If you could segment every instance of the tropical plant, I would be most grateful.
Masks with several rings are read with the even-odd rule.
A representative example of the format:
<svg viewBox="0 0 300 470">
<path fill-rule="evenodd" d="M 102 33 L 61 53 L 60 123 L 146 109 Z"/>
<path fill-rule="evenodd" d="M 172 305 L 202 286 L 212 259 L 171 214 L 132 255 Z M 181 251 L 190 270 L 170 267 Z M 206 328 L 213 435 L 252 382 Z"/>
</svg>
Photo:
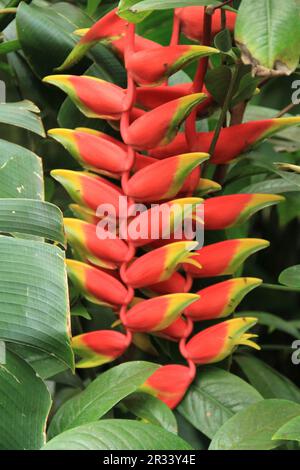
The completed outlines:
<svg viewBox="0 0 300 470">
<path fill-rule="evenodd" d="M 300 14 L 298 0 L 211 1 L 191 0 L 88 0 L 87 4 L 37 0 L 27 3 L 16 0 L 2 5 L 0 23 L 3 33 L 1 71 L 9 102 L 0 104 L 1 131 L 6 140 L 0 140 L 0 259 L 0 363 L 0 449 L 184 450 L 209 448 L 213 450 L 297 448 L 299 440 L 300 392 L 296 384 L 300 333 L 297 306 L 300 284 L 297 232 L 299 224 L 299 117 L 297 113 L 297 80 L 300 49 Z"/>
</svg>

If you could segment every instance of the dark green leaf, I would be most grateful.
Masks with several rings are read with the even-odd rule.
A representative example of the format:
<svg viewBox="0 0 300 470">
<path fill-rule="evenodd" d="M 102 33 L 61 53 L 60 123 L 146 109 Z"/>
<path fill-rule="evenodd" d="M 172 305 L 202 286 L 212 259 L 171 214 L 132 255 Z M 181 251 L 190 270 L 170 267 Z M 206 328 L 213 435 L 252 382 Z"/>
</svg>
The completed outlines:
<svg viewBox="0 0 300 470">
<path fill-rule="evenodd" d="M 91 19 L 82 11 L 75 6 L 70 4 L 63 4 L 65 9 L 67 9 L 67 13 L 55 11 L 56 5 L 46 7 L 33 4 L 28 5 L 23 2 L 18 9 L 16 20 L 18 35 L 24 53 L 27 60 L 37 75 L 43 77 L 53 72 L 54 68 L 59 66 L 63 62 L 74 46 L 76 42 L 76 37 L 72 33 L 79 28 L 90 27 L 92 23 Z"/>
<path fill-rule="evenodd" d="M 272 440 L 272 437 L 277 430 L 287 422 L 293 418 L 300 415 L 300 405 L 287 400 L 269 399 L 251 405 L 245 409 L 239 412 L 225 423 L 219 430 L 214 437 L 209 448 L 211 450 L 269 450 L 281 446 L 281 442 Z"/>
<path fill-rule="evenodd" d="M 0 55 L 4 55 L 18 50 L 22 47 L 21 46 L 18 40 L 12 40 L 10 41 L 6 41 L 0 44 Z"/>
<path fill-rule="evenodd" d="M 46 386 L 41 379 L 36 373 L 23 359 L 9 351 L 6 351 L 6 362 L 0 365 L 0 394 L 1 398 L 0 421 L 0 450 L 37 450 L 45 444 L 45 427 L 51 403 L 51 398 Z"/>
<path fill-rule="evenodd" d="M 262 399 L 261 395 L 253 388 L 249 384 L 238 377 L 222 369 L 211 367 L 207 367 L 199 372 L 197 378 L 191 386 L 177 410 L 192 424 L 205 435 L 212 438 L 221 426 L 225 422 L 236 413 L 246 407 Z"/>
<path fill-rule="evenodd" d="M 289 400 L 300 403 L 300 390 L 294 383 L 267 364 L 252 356 L 236 355 L 234 358 L 251 384 L 259 391 L 264 398 L 280 398 Z"/>
<path fill-rule="evenodd" d="M 87 6 L 86 10 L 88 15 L 92 16 L 96 11 L 102 0 L 87 0 Z"/>
<path fill-rule="evenodd" d="M 271 179 L 262 181 L 257 183 L 254 183 L 244 188 L 239 192 L 243 193 L 247 193 L 251 194 L 260 193 L 279 194 L 283 193 L 288 192 L 300 191 L 300 187 L 295 184 L 287 181 L 281 178 Z"/>
<path fill-rule="evenodd" d="M 67 370 L 67 365 L 60 361 L 55 357 L 44 352 L 39 349 L 15 343 L 9 343 L 9 349 L 25 360 L 37 373 L 43 380 L 48 379 L 66 370 Z"/>
<path fill-rule="evenodd" d="M 128 410 L 139 418 L 148 422 L 162 427 L 168 431 L 175 433 L 177 433 L 177 425 L 175 416 L 167 405 L 157 398 L 148 394 L 139 392 L 140 393 L 135 393 L 124 399 L 122 403 L 126 406 Z"/>
<path fill-rule="evenodd" d="M 191 447 L 183 440 L 174 434 L 167 431 L 160 427 L 129 420 L 121 420 L 116 419 L 112 420 L 105 420 L 80 426 L 65 432 L 55 437 L 47 443 L 43 450 L 116 450 L 191 450 Z"/>
<path fill-rule="evenodd" d="M 88 386 L 84 391 L 67 402 L 58 410 L 51 423 L 49 431 L 51 437 L 71 428 L 84 424 L 98 420 L 121 400 L 130 394 L 136 391 L 139 386 L 159 367 L 155 364 L 144 362 L 128 362 L 115 367 L 103 373 Z"/>
<path fill-rule="evenodd" d="M 244 311 L 240 313 L 234 315 L 237 317 L 242 316 L 252 316 L 258 318 L 259 324 L 264 325 L 268 327 L 272 330 L 278 330 L 286 333 L 296 338 L 300 338 L 300 334 L 296 328 L 292 326 L 289 322 L 277 316 L 267 312 L 251 311 Z"/>
<path fill-rule="evenodd" d="M 225 99 L 227 94 L 227 92 L 231 82 L 232 74 L 230 67 L 223 65 L 218 67 L 207 72 L 205 81 L 205 85 L 207 89 L 217 102 L 221 105 L 223 105 Z"/>
<path fill-rule="evenodd" d="M 232 42 L 231 35 L 230 31 L 226 28 L 225 28 L 216 35 L 214 39 L 214 43 L 216 48 L 225 53 L 229 52 L 232 48 Z"/>
</svg>

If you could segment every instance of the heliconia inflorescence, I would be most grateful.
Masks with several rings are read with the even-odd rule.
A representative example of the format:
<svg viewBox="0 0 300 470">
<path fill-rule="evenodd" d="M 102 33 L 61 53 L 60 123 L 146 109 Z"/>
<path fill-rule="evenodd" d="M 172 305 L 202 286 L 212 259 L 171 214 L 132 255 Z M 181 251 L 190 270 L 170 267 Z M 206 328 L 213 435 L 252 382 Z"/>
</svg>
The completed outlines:
<svg viewBox="0 0 300 470">
<path fill-rule="evenodd" d="M 67 216 L 64 220 L 67 239 L 75 259 L 68 259 L 66 263 L 69 277 L 79 294 L 90 302 L 110 307 L 118 317 L 110 329 L 89 332 L 73 337 L 72 345 L 78 359 L 77 367 L 97 367 L 120 358 L 131 344 L 150 354 L 158 354 L 151 338 L 162 338 L 176 342 L 186 364 L 169 364 L 160 367 L 140 388 L 165 402 L 171 408 L 176 407 L 195 378 L 197 365 L 222 361 L 240 345 L 259 348 L 252 340 L 256 335 L 247 331 L 257 323 L 257 318 L 239 316 L 228 319 L 246 295 L 261 284 L 263 280 L 252 277 L 232 277 L 248 257 L 269 245 L 268 241 L 255 238 L 228 238 L 200 246 L 196 231 L 191 237 L 181 230 L 186 220 L 192 228 L 198 224 L 206 231 L 220 231 L 242 224 L 257 211 L 281 202 L 283 197 L 272 194 L 228 194 L 214 197 L 206 196 L 222 189 L 219 183 L 203 176 L 203 164 L 227 164 L 264 139 L 290 126 L 299 124 L 300 117 L 279 118 L 243 123 L 222 128 L 211 156 L 210 151 L 215 132 L 196 132 L 192 140 L 188 138 L 189 129 L 180 129 L 186 120 L 205 117 L 217 104 L 199 79 L 203 65 L 220 53 L 205 36 L 204 24 L 207 19 L 205 7 L 186 7 L 175 9 L 173 33 L 170 46 L 163 46 L 136 34 L 134 25 L 119 17 L 116 8 L 103 16 L 90 29 L 75 31 L 81 38 L 59 69 L 59 74 L 45 77 L 44 82 L 54 85 L 64 91 L 83 114 L 90 118 L 105 119 L 115 130 L 120 128 L 120 138 L 87 127 L 50 129 L 48 134 L 66 149 L 82 167 L 82 171 L 60 169 L 52 171 L 52 176 L 65 188 L 73 202 L 70 207 L 74 217 Z M 89 75 L 75 76 L 60 73 L 77 62 L 98 42 L 117 54 L 127 70 L 127 89 Z M 169 85 L 168 78 L 195 60 L 199 65 L 194 82 Z M 212 37 L 221 30 L 221 9 L 217 8 L 210 17 Z M 179 45 L 175 32 L 179 22 L 180 31 L 188 38 L 201 44 Z M 193 335 L 194 322 L 214 320 L 212 325 Z M 227 29 L 234 30 L 236 14 L 231 11 L 226 11 Z M 122 198 L 127 200 L 126 211 L 119 206 Z M 106 214 L 97 210 L 104 205 L 108 209 Z M 139 204 L 145 204 L 145 211 L 136 210 Z M 155 220 L 157 232 L 151 232 Z M 195 279 L 198 286 L 191 292 Z M 113 219 L 115 233 L 109 224 Z M 107 219 L 107 226 L 101 224 Z"/>
</svg>

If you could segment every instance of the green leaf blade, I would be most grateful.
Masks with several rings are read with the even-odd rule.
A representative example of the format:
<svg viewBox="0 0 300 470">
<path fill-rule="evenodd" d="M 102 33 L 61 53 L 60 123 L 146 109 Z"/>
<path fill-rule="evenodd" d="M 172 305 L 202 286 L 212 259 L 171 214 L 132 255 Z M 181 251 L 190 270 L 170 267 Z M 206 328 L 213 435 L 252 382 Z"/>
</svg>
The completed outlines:
<svg viewBox="0 0 300 470">
<path fill-rule="evenodd" d="M 238 377 L 224 370 L 213 367 L 207 367 L 199 373 L 198 377 L 192 385 L 178 408 L 178 410 L 191 424 L 208 437 L 212 438 L 220 427 L 230 418 L 236 413 L 249 405 L 262 400 L 262 396 L 255 389 Z"/>
<path fill-rule="evenodd" d="M 49 434 L 51 437 L 69 429 L 84 424 L 95 421 L 99 419 L 121 400 L 130 394 L 136 391 L 139 386 L 157 369 L 158 365 L 145 362 L 139 361 L 121 364 L 105 372 L 99 376 L 81 393 L 65 403 L 59 410 L 54 417 L 49 428 Z"/>
<path fill-rule="evenodd" d="M 177 436 L 157 426 L 151 425 L 129 420 L 123 420 L 116 419 L 112 420 L 105 420 L 77 427 L 63 433 L 50 440 L 42 450 L 144 450 L 191 450 L 190 445 Z"/>
<path fill-rule="evenodd" d="M 235 38 L 242 52 L 242 56 L 245 63 L 251 63 L 257 75 L 261 76 L 284 75 L 288 75 L 294 71 L 297 67 L 299 59 L 300 25 L 300 10 L 298 0 L 285 0 L 283 3 L 276 0 L 242 0 L 239 10 L 235 30 Z"/>
<path fill-rule="evenodd" d="M 64 252 L 55 246 L 36 241 L 16 239 L 10 237 L 0 236 L 0 338 L 8 341 L 15 342 L 38 348 L 57 358 L 71 368 L 74 368 L 73 355 L 70 344 L 69 329 L 69 310 L 67 294 L 68 291 Z"/>
<path fill-rule="evenodd" d="M 261 401 L 252 405 L 241 411 L 228 420 L 219 430 L 214 437 L 210 445 L 209 450 L 271 450 L 281 445 L 281 442 L 272 440 L 274 433 L 284 424 L 294 417 L 300 415 L 300 405 L 287 400 L 273 399 Z"/>
<path fill-rule="evenodd" d="M 63 217 L 59 208 L 52 204 L 43 201 L 24 199 L 0 199 L 0 232 L 30 234 L 38 237 L 42 237 L 52 241 L 56 241 L 64 245 L 65 243 L 65 239 L 63 227 Z"/>
<path fill-rule="evenodd" d="M 45 443 L 45 427 L 51 404 L 51 398 L 46 386 L 32 368 L 21 358 L 9 351 L 6 351 L 6 360 L 5 364 L 0 364 L 0 384 L 1 406 L 0 435 L 0 450 L 39 450 Z"/>
</svg>

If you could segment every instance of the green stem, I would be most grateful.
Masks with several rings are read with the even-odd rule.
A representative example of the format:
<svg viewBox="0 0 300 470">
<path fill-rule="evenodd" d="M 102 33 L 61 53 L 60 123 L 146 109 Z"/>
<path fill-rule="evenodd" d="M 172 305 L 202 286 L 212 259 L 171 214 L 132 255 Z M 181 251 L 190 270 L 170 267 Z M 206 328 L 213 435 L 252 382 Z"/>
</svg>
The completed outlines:
<svg viewBox="0 0 300 470">
<path fill-rule="evenodd" d="M 296 292 L 294 293 L 300 292 L 300 288 L 294 288 L 282 285 L 272 284 L 264 283 L 259 286 L 259 287 L 267 289 L 274 290 L 290 292 Z"/>
</svg>

